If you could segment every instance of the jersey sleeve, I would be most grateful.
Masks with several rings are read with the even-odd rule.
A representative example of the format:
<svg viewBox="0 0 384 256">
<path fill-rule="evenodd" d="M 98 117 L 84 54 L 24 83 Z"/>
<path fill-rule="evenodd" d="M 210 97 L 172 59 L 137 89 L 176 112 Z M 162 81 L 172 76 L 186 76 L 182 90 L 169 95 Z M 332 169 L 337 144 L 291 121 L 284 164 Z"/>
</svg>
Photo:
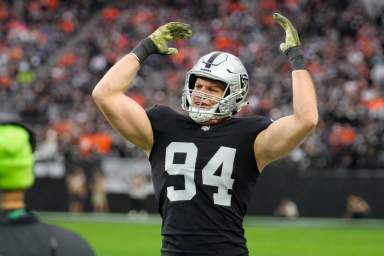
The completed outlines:
<svg viewBox="0 0 384 256">
<path fill-rule="evenodd" d="M 153 152 L 156 150 L 153 150 L 157 148 L 169 137 L 172 130 L 172 126 L 174 125 L 174 113 L 172 109 L 166 106 L 156 105 L 146 110 L 146 112 L 151 124 L 153 133 L 154 143 L 151 150 L 150 159 L 153 157 Z"/>
<path fill-rule="evenodd" d="M 254 139 L 256 139 L 257 135 L 262 131 L 268 127 L 273 121 L 269 118 L 264 116 L 255 116 L 248 119 L 248 124 L 247 122 L 246 128 L 253 138 Z"/>
<path fill-rule="evenodd" d="M 256 116 L 258 117 L 254 117 L 256 118 L 259 125 L 257 126 L 255 130 L 257 131 L 257 135 L 259 133 L 268 127 L 273 121 L 273 120 L 268 117 L 264 116 Z"/>
<path fill-rule="evenodd" d="M 169 124 L 170 118 L 171 120 L 172 111 L 169 107 L 160 105 L 156 105 L 148 109 L 146 109 L 146 112 L 151 123 L 152 129 L 154 133 L 155 136 L 157 133 L 166 131 Z"/>
<path fill-rule="evenodd" d="M 243 153 L 246 154 L 251 154 L 247 157 L 250 159 L 252 158 L 254 159 L 255 158 L 254 151 L 254 143 L 256 139 L 257 136 L 264 130 L 273 122 L 270 118 L 263 116 L 255 116 L 247 119 L 247 120 L 242 127 L 242 132 L 245 144 L 244 147 L 247 150 Z M 257 163 L 256 165 L 257 160 L 256 158 L 255 167 L 258 171 Z"/>
</svg>

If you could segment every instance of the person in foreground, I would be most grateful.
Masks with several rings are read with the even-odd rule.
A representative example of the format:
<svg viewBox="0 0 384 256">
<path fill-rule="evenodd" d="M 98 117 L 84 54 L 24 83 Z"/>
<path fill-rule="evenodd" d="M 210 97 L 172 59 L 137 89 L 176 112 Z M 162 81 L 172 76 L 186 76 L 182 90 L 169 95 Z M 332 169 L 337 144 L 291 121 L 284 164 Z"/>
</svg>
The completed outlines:
<svg viewBox="0 0 384 256">
<path fill-rule="evenodd" d="M 26 209 L 24 198 L 25 190 L 32 186 L 34 180 L 33 169 L 34 162 L 32 152 L 32 146 L 34 143 L 34 136 L 31 130 L 26 127 L 23 123 L 16 115 L 4 113 L 0 113 L 0 255 L 11 256 L 94 256 L 95 254 L 88 244 L 79 236 L 67 230 L 40 222 L 35 214 Z"/>
<path fill-rule="evenodd" d="M 173 22 L 163 25 L 115 64 L 98 83 L 92 93 L 94 100 L 111 125 L 127 139 L 138 146 L 148 155 L 152 168 L 153 181 L 160 214 L 163 220 L 162 227 L 163 242 L 161 251 L 163 256 L 192 255 L 206 255 L 237 256 L 248 255 L 242 222 L 259 174 L 267 164 L 285 156 L 303 141 L 305 137 L 313 131 L 318 121 L 318 114 L 315 91 L 310 75 L 306 70 L 297 32 L 288 19 L 277 13 L 272 17 L 285 29 L 285 42 L 280 45 L 280 49 L 288 58 L 292 67 L 293 114 L 274 121 L 262 116 L 239 118 L 233 117 L 245 103 L 249 83 L 247 72 L 240 60 L 232 54 L 218 51 L 210 53 L 200 58 L 187 74 L 182 96 L 182 107 L 189 115 L 182 115 L 166 106 L 155 106 L 147 111 L 124 93 L 130 87 L 135 76 L 146 57 L 154 53 L 166 55 L 178 53 L 176 48 L 168 48 L 167 42 L 176 39 L 183 39 L 192 37 L 191 27 L 187 24 Z"/>
</svg>

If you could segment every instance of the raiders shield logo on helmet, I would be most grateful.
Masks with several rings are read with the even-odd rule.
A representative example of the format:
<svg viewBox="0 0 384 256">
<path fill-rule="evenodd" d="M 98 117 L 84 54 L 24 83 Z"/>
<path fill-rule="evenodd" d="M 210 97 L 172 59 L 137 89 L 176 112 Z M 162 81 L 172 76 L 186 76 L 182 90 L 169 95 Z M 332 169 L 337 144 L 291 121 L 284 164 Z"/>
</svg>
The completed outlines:
<svg viewBox="0 0 384 256">
<path fill-rule="evenodd" d="M 248 75 L 246 74 L 241 74 L 240 77 L 241 88 L 242 90 L 241 94 L 244 95 L 246 94 L 248 90 L 249 82 Z"/>
</svg>

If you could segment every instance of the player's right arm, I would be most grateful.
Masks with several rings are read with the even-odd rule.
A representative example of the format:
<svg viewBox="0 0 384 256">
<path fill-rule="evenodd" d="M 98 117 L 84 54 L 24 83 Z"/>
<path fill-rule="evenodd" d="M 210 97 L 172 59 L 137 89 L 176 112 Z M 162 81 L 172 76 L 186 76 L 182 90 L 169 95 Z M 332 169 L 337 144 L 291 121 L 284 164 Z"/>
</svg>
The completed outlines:
<svg viewBox="0 0 384 256">
<path fill-rule="evenodd" d="M 130 87 L 135 76 L 140 67 L 140 64 L 136 58 L 131 54 L 127 54 L 109 69 L 102 79 L 98 82 L 92 93 L 93 99 L 112 127 L 128 140 L 142 149 L 147 153 L 150 151 L 153 143 L 153 137 L 151 125 L 144 109 L 132 99 L 124 94 L 126 90 Z"/>
<path fill-rule="evenodd" d="M 157 53 L 165 55 L 178 53 L 176 48 L 168 48 L 167 42 L 176 39 L 190 38 L 192 34 L 191 28 L 189 25 L 177 22 L 171 22 L 160 27 L 147 38 L 142 41 L 131 53 L 126 55 L 111 67 L 103 77 L 97 84 L 92 93 L 93 99 L 112 127 L 128 140 L 142 149 L 148 156 L 153 144 L 153 133 L 150 121 L 144 109 L 132 99 L 124 94 L 131 85 L 140 67 L 140 65 L 150 54 Z"/>
</svg>

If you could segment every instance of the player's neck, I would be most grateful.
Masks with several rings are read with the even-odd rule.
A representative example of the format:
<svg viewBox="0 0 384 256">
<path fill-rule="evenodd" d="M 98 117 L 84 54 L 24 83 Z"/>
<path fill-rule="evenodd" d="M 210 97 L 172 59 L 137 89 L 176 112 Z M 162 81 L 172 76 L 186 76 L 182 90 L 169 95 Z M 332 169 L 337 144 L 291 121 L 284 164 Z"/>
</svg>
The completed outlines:
<svg viewBox="0 0 384 256">
<path fill-rule="evenodd" d="M 14 191 L 12 192 L 2 192 L 0 195 L 0 209 L 5 210 L 15 209 L 24 208 L 25 206 L 24 197 L 24 193 L 21 191 Z"/>
<path fill-rule="evenodd" d="M 221 123 L 228 119 L 229 118 L 225 118 L 223 119 L 213 119 L 203 123 L 200 124 L 203 126 L 213 126 Z"/>
</svg>

